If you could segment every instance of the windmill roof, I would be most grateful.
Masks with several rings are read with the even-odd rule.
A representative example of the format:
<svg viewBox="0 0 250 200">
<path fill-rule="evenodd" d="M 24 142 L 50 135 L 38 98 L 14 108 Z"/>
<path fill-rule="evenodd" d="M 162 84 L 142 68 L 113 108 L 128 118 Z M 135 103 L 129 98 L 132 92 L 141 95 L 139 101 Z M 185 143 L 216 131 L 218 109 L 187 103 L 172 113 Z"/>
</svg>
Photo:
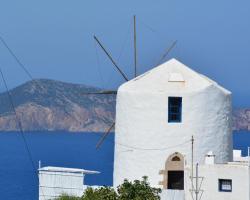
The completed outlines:
<svg viewBox="0 0 250 200">
<path fill-rule="evenodd" d="M 230 95 L 230 91 L 227 90 L 219 85 L 214 81 L 203 75 L 196 72 L 185 65 L 179 61 L 174 58 L 156 67 L 133 79 L 123 84 L 119 89 L 119 91 L 124 91 L 130 90 L 128 91 L 151 92 L 181 92 L 189 92 L 201 90 L 212 85 L 216 87 L 223 92 Z"/>
</svg>

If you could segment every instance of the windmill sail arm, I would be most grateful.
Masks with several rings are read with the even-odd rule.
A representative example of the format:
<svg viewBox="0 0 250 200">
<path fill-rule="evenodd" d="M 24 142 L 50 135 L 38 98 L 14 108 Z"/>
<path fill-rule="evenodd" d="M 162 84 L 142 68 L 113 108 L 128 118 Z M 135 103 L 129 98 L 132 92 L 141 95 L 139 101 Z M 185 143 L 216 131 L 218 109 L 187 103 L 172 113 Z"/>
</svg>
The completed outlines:
<svg viewBox="0 0 250 200">
<path fill-rule="evenodd" d="M 99 141 L 96 146 L 96 149 L 100 148 L 100 147 L 106 138 L 114 127 L 115 126 L 115 122 L 113 122 L 113 123 L 103 135 Z"/>
<path fill-rule="evenodd" d="M 89 95 L 94 94 L 92 95 L 98 94 L 102 94 L 106 95 L 104 94 L 109 95 L 113 94 L 116 95 L 117 93 L 117 91 L 109 90 L 102 90 L 104 91 L 92 92 L 85 92 L 81 94 L 85 95 Z"/>
<path fill-rule="evenodd" d="M 113 64 L 117 70 L 122 76 L 127 82 L 129 80 L 125 74 L 118 66 L 112 57 L 110 53 L 106 50 L 102 44 L 96 36 L 94 36 L 95 41 L 96 41 L 101 48 L 105 53 Z"/>
<path fill-rule="evenodd" d="M 158 62 L 156 66 L 160 65 L 162 62 L 168 55 L 176 45 L 177 44 L 177 40 L 173 42 L 171 46 L 167 49 L 166 50 L 164 54 L 163 54 L 161 58 Z"/>
</svg>

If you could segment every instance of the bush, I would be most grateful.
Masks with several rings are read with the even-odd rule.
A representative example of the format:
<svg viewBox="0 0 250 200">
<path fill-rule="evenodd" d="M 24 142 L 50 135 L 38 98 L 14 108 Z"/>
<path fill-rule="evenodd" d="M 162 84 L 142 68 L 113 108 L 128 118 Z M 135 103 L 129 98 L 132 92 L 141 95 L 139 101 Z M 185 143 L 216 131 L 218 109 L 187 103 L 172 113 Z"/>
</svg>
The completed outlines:
<svg viewBox="0 0 250 200">
<path fill-rule="evenodd" d="M 87 189 L 84 194 L 82 198 L 80 199 L 83 200 L 117 200 L 117 194 L 114 189 L 113 189 L 109 187 L 102 187 L 97 189 L 87 188 Z"/>
<path fill-rule="evenodd" d="M 127 181 L 129 180 L 124 180 L 124 183 L 117 188 L 117 193 L 113 188 L 109 187 L 102 187 L 95 189 L 91 188 L 87 188 L 83 196 L 78 198 L 76 197 L 71 197 L 63 195 L 63 196 L 58 199 L 59 200 L 160 200 L 159 194 L 161 191 L 161 189 L 151 187 L 148 181 L 147 177 L 143 177 L 141 181 L 140 180 L 136 180 L 132 182 Z"/>
<path fill-rule="evenodd" d="M 160 199 L 159 194 L 161 191 L 161 189 L 151 187 L 147 179 L 147 177 L 143 177 L 143 179 L 142 181 L 136 180 L 134 182 L 130 182 L 127 180 L 125 180 L 123 184 L 118 187 L 118 200 L 158 200 Z"/>
<path fill-rule="evenodd" d="M 57 200 L 81 200 L 81 198 L 79 197 L 74 197 L 66 195 L 62 195 L 62 196 L 56 199 Z"/>
</svg>

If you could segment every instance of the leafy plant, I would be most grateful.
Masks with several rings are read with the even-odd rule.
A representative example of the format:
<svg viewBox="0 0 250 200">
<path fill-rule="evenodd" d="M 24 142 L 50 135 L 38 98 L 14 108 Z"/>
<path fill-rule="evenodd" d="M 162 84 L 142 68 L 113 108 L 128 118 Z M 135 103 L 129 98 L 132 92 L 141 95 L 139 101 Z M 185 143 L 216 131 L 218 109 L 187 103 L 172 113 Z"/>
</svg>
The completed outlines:
<svg viewBox="0 0 250 200">
<path fill-rule="evenodd" d="M 65 195 L 63 194 L 62 196 L 56 199 L 57 200 L 81 200 L 81 198 L 80 197 L 76 197 Z"/>
<path fill-rule="evenodd" d="M 110 187 L 102 187 L 94 189 L 92 188 L 87 188 L 85 191 L 84 195 L 81 197 L 71 197 L 63 195 L 57 200 L 160 200 L 159 194 L 162 190 L 158 188 L 151 187 L 146 176 L 144 176 L 140 182 L 140 180 L 136 180 L 132 182 L 125 180 L 124 181 L 119 187 L 118 185 L 117 191 Z"/>
<path fill-rule="evenodd" d="M 117 194 L 115 190 L 109 187 L 102 187 L 97 189 L 87 188 L 87 189 L 84 194 L 82 198 L 80 199 L 83 200 L 117 200 Z"/>
<path fill-rule="evenodd" d="M 123 184 L 118 187 L 118 196 L 119 196 L 118 200 L 158 200 L 160 199 L 159 194 L 161 191 L 161 189 L 151 187 L 146 176 L 144 176 L 142 180 L 143 181 L 135 180 L 134 182 L 130 182 L 127 180 L 125 180 Z"/>
</svg>

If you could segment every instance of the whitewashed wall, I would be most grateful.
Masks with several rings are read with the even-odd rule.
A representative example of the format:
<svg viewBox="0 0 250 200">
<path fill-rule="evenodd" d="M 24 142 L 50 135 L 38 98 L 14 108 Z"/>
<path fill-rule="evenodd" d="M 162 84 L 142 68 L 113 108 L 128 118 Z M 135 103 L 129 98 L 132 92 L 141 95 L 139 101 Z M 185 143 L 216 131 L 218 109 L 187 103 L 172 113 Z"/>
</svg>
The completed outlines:
<svg viewBox="0 0 250 200">
<path fill-rule="evenodd" d="M 160 196 L 161 200 L 183 200 L 185 199 L 185 195 L 184 197 L 185 194 L 184 191 L 180 190 L 163 190 Z"/>
<path fill-rule="evenodd" d="M 49 200 L 58 197 L 63 194 L 66 194 L 79 197 L 83 194 L 84 190 L 83 181 L 84 175 L 82 174 L 71 173 L 65 172 L 56 172 L 44 171 L 40 171 L 39 174 L 39 200 Z"/>
<path fill-rule="evenodd" d="M 169 155 L 175 152 L 179 152 L 183 154 L 188 163 L 190 162 L 191 148 L 191 136 L 194 135 L 195 141 L 195 161 L 203 163 L 205 154 L 211 150 L 216 154 L 216 162 L 220 163 L 224 163 L 232 159 L 231 111 L 231 93 L 222 88 L 215 83 L 190 70 L 174 59 L 168 63 L 153 70 L 144 75 L 137 80 L 133 80 L 126 83 L 119 88 L 117 97 L 115 141 L 114 179 L 114 186 L 119 185 L 126 178 L 130 180 L 139 179 L 146 174 L 149 177 L 150 183 L 154 186 L 160 187 L 159 182 L 163 180 L 163 176 L 159 174 L 159 171 L 165 168 L 165 163 Z M 176 96 L 183 97 L 182 108 L 182 123 L 168 123 L 168 96 Z M 169 66 L 175 72 L 182 73 L 186 83 L 169 83 Z M 163 150 L 142 150 L 145 149 L 159 149 Z"/>
<path fill-rule="evenodd" d="M 204 192 L 201 200 L 249 200 L 249 169 L 247 165 L 232 164 L 220 165 L 203 165 L 199 167 L 199 177 L 205 177 L 202 183 L 201 188 Z M 219 192 L 218 179 L 232 179 L 232 192 Z M 191 182 L 189 178 L 190 174 L 190 168 L 186 168 L 185 187 L 185 200 L 193 200 L 189 191 L 191 188 Z M 200 178 L 199 184 L 201 180 Z"/>
</svg>

